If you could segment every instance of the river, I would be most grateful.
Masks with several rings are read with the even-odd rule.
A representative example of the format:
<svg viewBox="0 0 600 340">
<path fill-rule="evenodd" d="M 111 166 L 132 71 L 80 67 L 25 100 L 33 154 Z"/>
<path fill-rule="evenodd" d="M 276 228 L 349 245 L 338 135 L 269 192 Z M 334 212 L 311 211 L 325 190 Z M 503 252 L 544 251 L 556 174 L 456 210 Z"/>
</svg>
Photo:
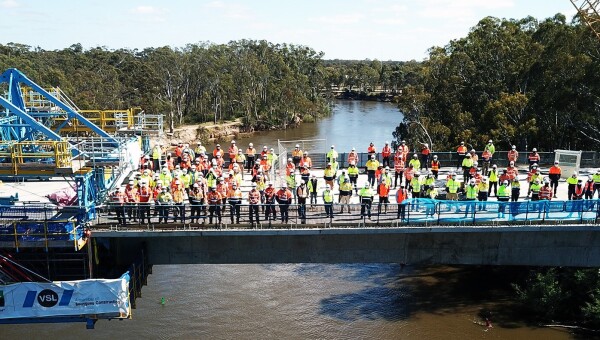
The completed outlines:
<svg viewBox="0 0 600 340">
<path fill-rule="evenodd" d="M 274 265 L 205 265 L 155 266 L 133 313 L 133 320 L 97 322 L 95 330 L 86 330 L 83 324 L 2 325 L 0 329 L 1 339 L 105 339 L 122 338 L 145 339 L 384 339 L 568 339 L 572 336 L 564 330 L 530 327 L 515 321 L 511 314 L 512 294 L 509 285 L 514 268 L 436 267 L 419 268 L 394 264 L 359 265 L 355 264 L 278 264 Z M 326 149 L 332 143 L 343 152 L 355 147 L 362 152 L 373 139 L 380 148 L 400 121 L 401 115 L 393 105 L 385 103 L 348 101 L 337 103 L 333 115 L 316 123 L 285 131 L 261 133 L 241 142 L 253 141 L 257 145 L 275 145 L 277 139 L 328 139 L 315 147 Z M 487 331 L 480 321 L 490 310 L 493 327 Z"/>
<path fill-rule="evenodd" d="M 331 115 L 321 119 L 314 123 L 303 123 L 298 127 L 281 131 L 266 131 L 238 140 L 238 144 L 245 148 L 249 142 L 253 142 L 255 147 L 262 148 L 262 146 L 277 147 L 277 141 L 320 140 L 313 143 L 304 143 L 306 150 L 312 152 L 327 152 L 333 143 L 339 152 L 349 152 L 353 146 L 359 152 L 366 152 L 370 142 L 374 142 L 379 151 L 386 141 L 392 141 L 392 133 L 403 118 L 402 114 L 392 103 L 361 101 L 336 101 Z"/>
</svg>

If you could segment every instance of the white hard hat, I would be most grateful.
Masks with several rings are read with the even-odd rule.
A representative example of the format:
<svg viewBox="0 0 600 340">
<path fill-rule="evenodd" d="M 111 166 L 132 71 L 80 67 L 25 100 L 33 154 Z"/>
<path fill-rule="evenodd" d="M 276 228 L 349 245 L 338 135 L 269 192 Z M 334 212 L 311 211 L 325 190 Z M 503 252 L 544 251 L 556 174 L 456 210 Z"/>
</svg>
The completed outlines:
<svg viewBox="0 0 600 340">
<path fill-rule="evenodd" d="M 487 141 L 489 142 L 487 143 L 493 143 L 492 139 L 491 139 Z"/>
<path fill-rule="evenodd" d="M 371 155 L 371 159 L 375 159 L 375 155 Z"/>
<path fill-rule="evenodd" d="M 433 158 L 436 159 L 439 157 L 436 155 L 434 155 Z"/>
<path fill-rule="evenodd" d="M 535 148 L 532 149 L 533 152 L 537 152 L 537 149 Z"/>
<path fill-rule="evenodd" d="M 516 145 L 512 145 L 512 149 L 516 149 Z"/>
<path fill-rule="evenodd" d="M 296 144 L 295 147 L 298 148 L 300 147 L 299 144 Z"/>
<path fill-rule="evenodd" d="M 288 158 L 288 162 L 292 162 L 292 158 Z"/>
<path fill-rule="evenodd" d="M 385 145 L 388 145 L 390 143 L 387 141 L 385 141 Z"/>
<path fill-rule="evenodd" d="M 331 145 L 332 150 L 335 146 L 333 145 Z"/>
<path fill-rule="evenodd" d="M 253 147 L 253 143 L 249 143 L 249 147 Z"/>
<path fill-rule="evenodd" d="M 237 141 L 233 140 L 232 139 L 231 144 L 236 144 L 236 142 Z"/>
<path fill-rule="evenodd" d="M 355 163 L 356 162 L 352 161 L 348 164 L 351 165 L 355 165 Z"/>
<path fill-rule="evenodd" d="M 355 147 L 352 147 L 352 151 L 355 151 L 356 150 Z"/>
</svg>

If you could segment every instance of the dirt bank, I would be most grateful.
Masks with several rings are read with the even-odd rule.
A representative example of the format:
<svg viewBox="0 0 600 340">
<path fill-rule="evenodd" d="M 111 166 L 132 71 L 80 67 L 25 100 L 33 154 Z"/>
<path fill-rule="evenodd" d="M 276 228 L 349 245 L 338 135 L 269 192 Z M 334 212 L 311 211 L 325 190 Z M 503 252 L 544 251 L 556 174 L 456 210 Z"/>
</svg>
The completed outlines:
<svg viewBox="0 0 600 340">
<path fill-rule="evenodd" d="M 167 145 L 180 142 L 192 144 L 200 141 L 204 143 L 219 141 L 227 141 L 238 138 L 239 136 L 247 134 L 241 132 L 242 124 L 241 120 L 236 120 L 216 124 L 210 123 L 206 123 L 194 125 L 184 125 L 177 128 L 175 130 L 172 134 L 166 132 L 162 138 L 155 138 L 152 143 L 160 141 Z"/>
</svg>

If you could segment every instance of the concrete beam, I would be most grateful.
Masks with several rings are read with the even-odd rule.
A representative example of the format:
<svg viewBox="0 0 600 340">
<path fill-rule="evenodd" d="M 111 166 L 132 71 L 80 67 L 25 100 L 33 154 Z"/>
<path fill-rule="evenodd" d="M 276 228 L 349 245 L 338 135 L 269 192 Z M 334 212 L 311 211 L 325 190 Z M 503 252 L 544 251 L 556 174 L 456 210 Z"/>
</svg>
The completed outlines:
<svg viewBox="0 0 600 340">
<path fill-rule="evenodd" d="M 150 262 L 155 265 L 166 264 L 204 264 L 283 263 L 375 263 L 500 265 L 600 267 L 600 227 L 591 225 L 569 226 L 451 227 L 315 229 L 289 230 L 237 230 L 134 232 L 94 232 L 93 237 L 110 242 L 112 255 L 121 263 L 126 265 L 145 243 Z"/>
</svg>

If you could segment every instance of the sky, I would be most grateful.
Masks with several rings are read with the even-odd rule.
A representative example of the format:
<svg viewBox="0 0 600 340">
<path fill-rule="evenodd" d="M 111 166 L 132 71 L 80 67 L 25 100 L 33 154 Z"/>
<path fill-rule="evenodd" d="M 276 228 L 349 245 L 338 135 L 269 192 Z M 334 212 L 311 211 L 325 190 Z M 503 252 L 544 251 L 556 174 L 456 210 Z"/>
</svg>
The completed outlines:
<svg viewBox="0 0 600 340">
<path fill-rule="evenodd" d="M 569 21 L 576 12 L 569 0 L 308 0 L 160 0 L 53 0 L 0 0 L 0 44 L 19 43 L 48 50 L 62 49 L 80 42 L 86 49 L 101 46 L 111 49 L 156 47 L 163 46 L 182 47 L 189 43 L 207 42 L 222 43 L 242 39 L 266 40 L 275 43 L 289 43 L 308 46 L 325 53 L 324 59 L 424 60 L 427 56 L 427 50 L 433 46 L 443 46 L 453 39 L 464 37 L 479 20 L 487 16 L 502 18 L 522 18 L 530 15 L 541 20 L 563 12 Z"/>
</svg>

